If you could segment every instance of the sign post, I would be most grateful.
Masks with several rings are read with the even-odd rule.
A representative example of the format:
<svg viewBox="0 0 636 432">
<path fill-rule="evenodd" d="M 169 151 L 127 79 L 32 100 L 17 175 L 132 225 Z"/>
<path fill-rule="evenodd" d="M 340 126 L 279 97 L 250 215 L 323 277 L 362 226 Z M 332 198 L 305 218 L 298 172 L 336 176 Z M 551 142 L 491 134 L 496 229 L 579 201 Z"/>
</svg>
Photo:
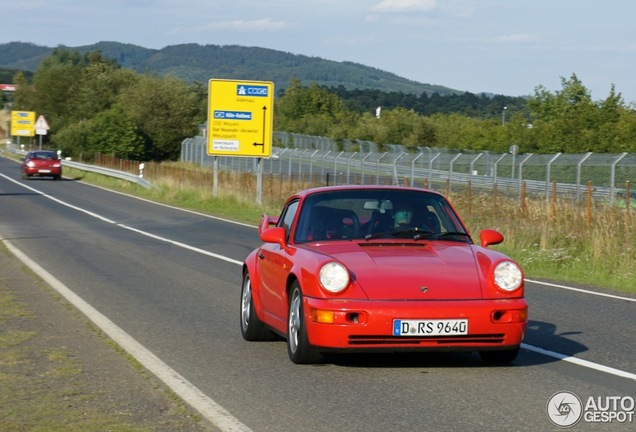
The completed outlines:
<svg viewBox="0 0 636 432">
<path fill-rule="evenodd" d="M 39 137 L 39 149 L 42 150 L 42 136 L 47 134 L 48 129 L 49 131 L 49 126 L 44 116 L 40 115 L 35 123 L 35 132 Z"/>
<path fill-rule="evenodd" d="M 274 87 L 272 82 L 256 81 L 244 81 L 213 79 L 209 81 L 207 151 L 209 155 L 215 156 L 215 173 L 217 169 L 216 156 L 239 156 L 263 158 L 271 158 L 273 137 L 273 99 Z M 257 189 L 262 186 L 261 171 L 259 168 L 257 184 Z M 257 191 L 257 201 L 260 205 L 261 190 Z M 214 190 L 216 196 L 218 188 L 215 174 L 215 181 Z M 260 158 L 258 164 L 260 168 Z"/>
</svg>

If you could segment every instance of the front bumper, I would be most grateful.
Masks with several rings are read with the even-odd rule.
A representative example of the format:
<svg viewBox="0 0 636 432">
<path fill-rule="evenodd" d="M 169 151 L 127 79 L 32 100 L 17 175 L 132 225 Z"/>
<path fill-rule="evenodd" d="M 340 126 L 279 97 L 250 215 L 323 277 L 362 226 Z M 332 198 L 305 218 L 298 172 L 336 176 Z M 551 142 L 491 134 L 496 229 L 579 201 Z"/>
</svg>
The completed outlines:
<svg viewBox="0 0 636 432">
<path fill-rule="evenodd" d="M 380 301 L 321 299 L 304 297 L 305 321 L 310 344 L 324 350 L 372 350 L 376 351 L 417 350 L 427 351 L 504 349 L 518 347 L 522 341 L 527 321 L 527 304 L 524 299 L 485 300 L 403 301 Z M 410 320 L 453 319 L 468 319 L 468 330 L 466 335 L 414 336 L 393 336 L 393 323 L 394 319 Z M 334 318 L 331 323 L 319 322 L 321 316 L 325 316 L 325 312 Z"/>
</svg>

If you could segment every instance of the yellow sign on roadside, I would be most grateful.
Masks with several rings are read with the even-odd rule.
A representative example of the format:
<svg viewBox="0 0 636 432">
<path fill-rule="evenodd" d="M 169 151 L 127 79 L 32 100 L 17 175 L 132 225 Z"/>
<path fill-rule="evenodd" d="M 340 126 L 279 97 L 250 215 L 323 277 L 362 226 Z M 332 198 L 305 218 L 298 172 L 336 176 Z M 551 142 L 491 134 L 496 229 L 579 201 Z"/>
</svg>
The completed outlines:
<svg viewBox="0 0 636 432">
<path fill-rule="evenodd" d="M 35 117 L 36 113 L 29 111 L 11 111 L 11 136 L 26 136 L 33 137 L 35 134 Z"/>
<path fill-rule="evenodd" d="M 212 79 L 209 83 L 208 116 L 208 154 L 213 155 L 233 156 L 270 157 L 272 153 L 273 121 L 273 98 L 274 88 L 273 83 L 260 81 L 243 81 Z"/>
</svg>

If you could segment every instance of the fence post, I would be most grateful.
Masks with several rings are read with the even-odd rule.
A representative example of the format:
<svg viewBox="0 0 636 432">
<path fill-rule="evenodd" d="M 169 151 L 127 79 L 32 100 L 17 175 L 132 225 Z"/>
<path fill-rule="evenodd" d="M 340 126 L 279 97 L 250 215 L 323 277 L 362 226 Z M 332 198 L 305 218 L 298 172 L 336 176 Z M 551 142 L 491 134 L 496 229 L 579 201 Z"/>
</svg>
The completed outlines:
<svg viewBox="0 0 636 432">
<path fill-rule="evenodd" d="M 521 191 L 522 187 L 524 189 L 524 193 L 527 186 L 526 182 L 523 181 L 523 166 L 533 155 L 534 154 L 530 153 L 519 163 L 518 176 L 519 174 L 519 189 L 517 190 Z"/>
<path fill-rule="evenodd" d="M 551 167 L 553 163 L 562 153 L 558 153 L 548 162 L 547 166 L 545 191 L 546 195 L 546 202 L 548 198 L 550 180 L 551 168 Z"/>
<path fill-rule="evenodd" d="M 587 185 L 587 195 L 586 216 L 586 221 L 588 228 L 591 224 L 592 214 L 592 182 L 588 180 Z"/>
<path fill-rule="evenodd" d="M 581 172 L 581 168 L 583 163 L 593 154 L 592 152 L 588 152 L 577 164 L 576 177 L 576 202 L 579 203 L 580 192 Z"/>
<path fill-rule="evenodd" d="M 454 162 L 462 156 L 462 153 L 460 153 L 452 159 L 449 164 L 448 185 L 449 195 L 452 188 L 453 167 Z"/>
<path fill-rule="evenodd" d="M 467 197 L 468 199 L 468 215 L 471 216 L 472 216 L 472 175 L 468 183 Z"/>
<path fill-rule="evenodd" d="M 521 206 L 523 214 L 527 214 L 528 210 L 527 201 L 527 191 L 526 186 L 527 188 L 526 182 L 522 182 L 521 193 Z"/>
<path fill-rule="evenodd" d="M 365 183 L 365 175 L 366 159 L 373 154 L 370 151 L 365 157 L 361 159 L 360 165 L 361 173 L 361 184 L 364 185 Z"/>
<path fill-rule="evenodd" d="M 557 185 L 556 181 L 553 181 L 552 186 L 552 195 L 551 204 L 552 202 L 551 209 L 551 216 L 553 224 L 556 224 L 556 219 L 557 199 L 556 193 L 557 191 Z"/>
<path fill-rule="evenodd" d="M 415 178 L 415 163 L 422 155 L 423 157 L 423 153 L 419 153 L 416 157 L 412 159 L 411 164 L 411 182 L 410 186 L 414 186 Z"/>
<path fill-rule="evenodd" d="M 610 206 L 612 206 L 614 202 L 615 188 L 615 170 L 617 165 L 624 157 L 628 155 L 629 154 L 625 152 L 618 156 L 613 162 L 611 166 L 610 181 L 611 182 L 610 187 Z"/>
<path fill-rule="evenodd" d="M 631 195 L 630 188 L 630 180 L 626 181 L 626 187 L 625 185 L 626 191 L 625 199 L 626 201 L 626 209 L 630 210 L 630 193 Z"/>
</svg>

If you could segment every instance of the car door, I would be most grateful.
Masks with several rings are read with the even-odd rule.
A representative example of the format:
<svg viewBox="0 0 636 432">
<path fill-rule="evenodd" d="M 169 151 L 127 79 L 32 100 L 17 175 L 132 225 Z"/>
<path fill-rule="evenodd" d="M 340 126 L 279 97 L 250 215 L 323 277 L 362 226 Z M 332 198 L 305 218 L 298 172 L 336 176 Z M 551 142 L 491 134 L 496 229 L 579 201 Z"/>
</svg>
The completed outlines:
<svg viewBox="0 0 636 432">
<path fill-rule="evenodd" d="M 267 316 L 266 321 L 272 321 L 271 324 L 278 328 L 285 329 L 288 310 L 286 292 L 286 282 L 289 271 L 291 267 L 290 258 L 287 252 L 287 247 L 282 247 L 276 243 L 266 243 L 261 246 L 258 255 L 258 262 L 259 272 L 261 279 L 261 299 L 263 310 Z M 277 226 L 285 228 L 286 234 L 286 243 L 288 243 L 292 224 L 297 212 L 299 201 L 291 201 L 284 209 L 278 222 Z"/>
</svg>

